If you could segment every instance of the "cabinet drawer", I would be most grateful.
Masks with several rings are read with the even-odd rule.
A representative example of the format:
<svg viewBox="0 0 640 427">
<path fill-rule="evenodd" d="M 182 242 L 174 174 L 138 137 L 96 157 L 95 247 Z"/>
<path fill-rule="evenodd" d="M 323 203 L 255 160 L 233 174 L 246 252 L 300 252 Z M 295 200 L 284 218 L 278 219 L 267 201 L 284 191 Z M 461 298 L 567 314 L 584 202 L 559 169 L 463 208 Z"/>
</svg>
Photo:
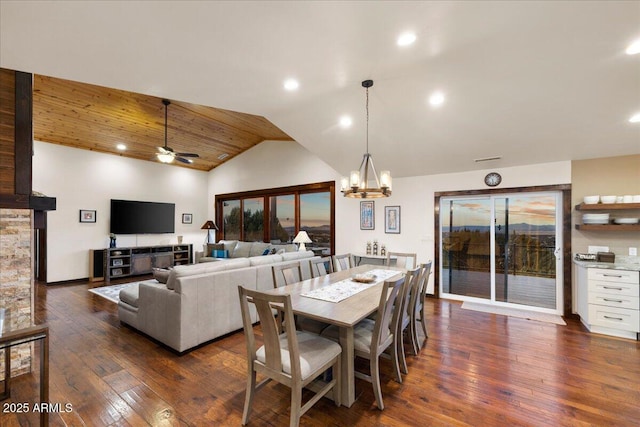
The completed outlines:
<svg viewBox="0 0 640 427">
<path fill-rule="evenodd" d="M 611 307 L 616 307 L 634 310 L 638 310 L 640 306 L 640 298 L 637 296 L 617 295 L 612 295 L 604 293 L 590 292 L 589 295 L 589 304 L 596 304 Z"/>
<path fill-rule="evenodd" d="M 618 270 L 611 269 L 589 268 L 588 271 L 588 280 L 595 280 L 620 283 L 629 283 L 638 285 L 640 282 L 640 275 L 638 271 Z"/>
<path fill-rule="evenodd" d="M 589 304 L 589 321 L 592 325 L 596 325 L 614 329 L 636 332 L 640 332 L 640 312 L 637 310 L 630 310 L 619 308 L 601 306 L 599 305 Z"/>
<path fill-rule="evenodd" d="M 633 296 L 637 297 L 640 296 L 640 285 L 636 284 L 612 282 L 609 282 L 597 280 L 589 280 L 588 285 L 589 293 L 599 293 L 613 295 L 622 295 Z"/>
</svg>

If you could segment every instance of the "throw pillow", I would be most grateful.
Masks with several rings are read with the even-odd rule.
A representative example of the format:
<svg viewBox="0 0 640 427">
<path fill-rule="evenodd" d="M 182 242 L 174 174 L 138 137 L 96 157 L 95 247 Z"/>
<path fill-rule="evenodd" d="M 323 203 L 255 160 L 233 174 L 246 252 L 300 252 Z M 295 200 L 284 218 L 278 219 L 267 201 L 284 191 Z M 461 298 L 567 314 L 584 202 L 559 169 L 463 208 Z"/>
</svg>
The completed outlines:
<svg viewBox="0 0 640 427">
<path fill-rule="evenodd" d="M 271 252 L 269 248 L 267 248 L 263 251 L 262 255 L 264 255 L 262 256 L 270 254 L 270 252 Z"/>
<path fill-rule="evenodd" d="M 212 250 L 211 256 L 215 258 L 227 258 L 229 257 L 228 252 L 227 250 L 219 250 L 213 249 L 215 250 Z"/>
<path fill-rule="evenodd" d="M 153 274 L 154 279 L 155 279 L 160 283 L 166 284 L 167 283 L 170 272 L 168 269 L 154 268 L 152 272 Z"/>
<path fill-rule="evenodd" d="M 223 250 L 225 249 L 224 244 L 218 243 L 208 243 L 206 244 L 207 248 L 206 253 L 210 254 L 212 251 L 213 250 Z"/>
</svg>

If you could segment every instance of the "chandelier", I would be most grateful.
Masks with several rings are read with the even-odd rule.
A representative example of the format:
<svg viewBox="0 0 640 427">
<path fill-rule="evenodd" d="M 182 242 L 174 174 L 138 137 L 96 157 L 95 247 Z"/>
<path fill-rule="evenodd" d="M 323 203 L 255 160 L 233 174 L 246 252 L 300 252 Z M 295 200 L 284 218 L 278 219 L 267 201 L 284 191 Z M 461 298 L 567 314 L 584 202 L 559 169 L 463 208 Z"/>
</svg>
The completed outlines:
<svg viewBox="0 0 640 427">
<path fill-rule="evenodd" d="M 349 177 L 342 177 L 341 182 L 341 191 L 345 197 L 366 199 L 388 197 L 391 195 L 391 184 L 392 180 L 390 171 L 381 171 L 380 178 L 378 178 L 371 154 L 369 152 L 369 88 L 373 86 L 373 80 L 364 80 L 361 85 L 366 89 L 366 150 L 359 168 L 359 170 L 351 171 Z"/>
</svg>

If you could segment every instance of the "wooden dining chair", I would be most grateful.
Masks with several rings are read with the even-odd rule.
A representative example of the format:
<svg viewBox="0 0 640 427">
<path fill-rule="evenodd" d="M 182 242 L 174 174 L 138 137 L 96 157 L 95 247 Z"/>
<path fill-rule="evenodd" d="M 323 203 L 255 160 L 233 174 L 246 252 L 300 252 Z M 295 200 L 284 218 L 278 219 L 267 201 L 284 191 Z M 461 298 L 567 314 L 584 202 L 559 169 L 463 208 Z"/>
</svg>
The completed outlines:
<svg viewBox="0 0 640 427">
<path fill-rule="evenodd" d="M 401 372 L 407 375 L 408 371 L 404 346 L 404 340 L 405 330 L 408 334 L 409 341 L 413 354 L 418 354 L 417 343 L 414 339 L 411 327 L 411 322 L 413 318 L 411 314 L 412 306 L 412 302 L 417 299 L 416 295 L 421 272 L 421 268 L 418 267 L 413 269 L 407 270 L 405 277 L 405 285 L 399 298 L 397 304 L 401 305 L 400 310 L 400 314 L 398 322 L 398 328 L 396 332 L 396 343 L 398 356 Z"/>
<path fill-rule="evenodd" d="M 255 392 L 268 382 L 274 380 L 291 388 L 290 427 L 298 426 L 301 417 L 321 398 L 332 390 L 335 404 L 340 407 L 341 385 L 341 347 L 336 342 L 308 332 L 295 330 L 290 295 L 274 295 L 244 288 L 238 287 L 246 343 L 248 368 L 247 386 L 242 421 L 242 426 L 248 423 Z M 302 405 L 302 389 L 325 373 L 330 367 L 332 371 L 332 378 L 323 384 L 318 392 Z M 258 347 L 251 322 L 249 304 L 253 304 L 257 311 L 262 332 L 263 345 Z M 281 306 L 285 314 L 286 329 L 287 333 L 280 334 L 271 309 L 273 305 Z M 256 385 L 256 377 L 258 373 L 266 377 L 263 381 Z"/>
<path fill-rule="evenodd" d="M 310 260 L 309 263 L 311 275 L 312 278 L 323 276 L 328 274 L 333 273 L 333 267 L 331 257 L 323 257 Z"/>
<path fill-rule="evenodd" d="M 276 288 L 287 285 L 302 281 L 302 270 L 299 261 L 295 261 L 291 262 L 278 264 L 272 266 L 272 273 L 274 288 Z"/>
<path fill-rule="evenodd" d="M 405 277 L 394 280 L 386 280 L 382 287 L 380 299 L 375 320 L 365 318 L 354 327 L 354 355 L 369 360 L 369 374 L 355 371 L 356 377 L 372 383 L 378 409 L 383 410 L 384 406 L 381 389 L 379 362 L 380 358 L 385 351 L 389 351 L 397 382 L 402 383 L 402 380 L 396 348 L 395 336 L 397 330 L 401 304 L 397 303 L 397 297 L 402 293 L 402 289 L 405 285 Z M 333 325 L 323 331 L 322 335 L 337 341 L 339 337 L 339 329 Z"/>
<path fill-rule="evenodd" d="M 302 271 L 300 263 L 301 262 L 296 261 L 277 265 L 273 265 L 272 269 L 274 288 L 288 285 L 302 281 Z M 295 316 L 295 323 L 297 328 L 303 330 L 314 333 L 319 334 L 329 325 L 323 322 L 299 316 Z M 279 323 L 280 327 L 283 328 L 285 324 Z M 284 317 L 284 312 L 279 314 Z"/>
<path fill-rule="evenodd" d="M 417 266 L 417 254 L 415 253 L 388 252 L 385 261 L 386 267 L 391 265 L 392 258 L 396 259 L 396 267 L 407 269 L 415 269 Z"/>
<path fill-rule="evenodd" d="M 424 305 L 429 277 L 431 273 L 432 261 L 420 265 L 420 277 L 418 281 L 415 298 L 410 302 L 411 308 L 411 334 L 415 343 L 416 355 L 422 346 L 419 344 L 419 340 L 417 332 L 417 322 L 421 324 L 426 339 L 428 337 L 425 312 L 424 311 Z"/>
<path fill-rule="evenodd" d="M 335 272 L 346 270 L 354 267 L 354 262 L 352 254 L 344 254 L 340 255 L 333 255 L 333 267 Z"/>
</svg>

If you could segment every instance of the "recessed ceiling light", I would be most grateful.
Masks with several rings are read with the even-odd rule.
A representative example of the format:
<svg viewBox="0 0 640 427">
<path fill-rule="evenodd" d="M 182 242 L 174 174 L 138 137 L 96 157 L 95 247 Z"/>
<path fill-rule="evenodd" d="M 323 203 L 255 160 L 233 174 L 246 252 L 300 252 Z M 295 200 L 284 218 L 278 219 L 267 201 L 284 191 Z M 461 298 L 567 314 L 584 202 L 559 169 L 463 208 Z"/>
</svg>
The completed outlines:
<svg viewBox="0 0 640 427">
<path fill-rule="evenodd" d="M 127 148 L 125 144 L 121 143 L 120 143 L 116 145 L 116 148 L 121 151 L 127 150 L 125 149 Z"/>
<path fill-rule="evenodd" d="M 287 79 L 284 83 L 284 88 L 288 91 L 293 91 L 298 89 L 299 87 L 299 83 L 297 80 L 293 79 Z"/>
<path fill-rule="evenodd" d="M 625 52 L 629 55 L 634 55 L 640 53 L 640 40 L 637 40 L 632 43 L 632 44 L 628 46 Z"/>
<path fill-rule="evenodd" d="M 351 117 L 347 116 L 342 116 L 339 122 L 341 127 L 344 128 L 348 128 L 352 125 L 352 121 Z"/>
<path fill-rule="evenodd" d="M 400 46 L 407 46 L 413 44 L 416 40 L 417 36 L 413 33 L 405 33 L 401 35 L 400 35 L 397 40 L 397 45 Z"/>
<path fill-rule="evenodd" d="M 430 97 L 429 99 L 429 103 L 434 107 L 438 107 L 442 105 L 445 101 L 445 97 L 443 93 L 441 92 L 434 92 Z"/>
<path fill-rule="evenodd" d="M 630 117 L 629 122 L 632 123 L 640 123 L 640 112 L 639 112 Z"/>
<path fill-rule="evenodd" d="M 221 154 L 216 158 L 219 160 L 223 160 L 229 156 L 229 154 L 225 153 Z"/>
</svg>

